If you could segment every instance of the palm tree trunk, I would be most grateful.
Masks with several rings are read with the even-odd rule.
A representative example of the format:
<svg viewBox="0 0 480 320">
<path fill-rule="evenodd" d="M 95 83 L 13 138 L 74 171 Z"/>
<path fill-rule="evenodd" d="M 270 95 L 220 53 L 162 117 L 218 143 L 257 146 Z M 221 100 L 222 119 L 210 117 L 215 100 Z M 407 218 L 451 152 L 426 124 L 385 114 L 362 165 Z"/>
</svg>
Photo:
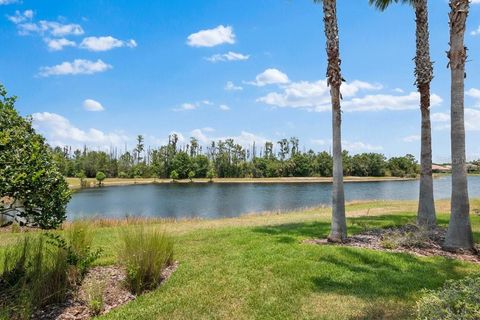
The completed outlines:
<svg viewBox="0 0 480 320">
<path fill-rule="evenodd" d="M 451 250 L 462 249 L 473 249 L 473 240 L 469 212 L 469 201 L 467 183 L 465 142 L 464 107 L 464 92 L 465 64 L 467 57 L 467 50 L 464 44 L 465 27 L 469 9 L 469 0 L 451 0 L 450 5 L 451 11 L 449 15 L 450 21 L 450 50 L 448 54 L 452 82 L 451 85 L 451 141 L 452 163 L 452 186 L 451 209 L 451 217 L 445 241 L 444 247 Z"/>
<path fill-rule="evenodd" d="M 339 52 L 339 42 L 338 27 L 336 11 L 336 0 L 323 0 L 324 24 L 326 39 L 326 48 L 328 60 L 327 75 L 327 79 L 330 90 L 332 106 L 333 149 L 333 170 L 332 219 L 331 232 L 327 240 L 334 242 L 343 242 L 347 236 L 347 231 L 345 213 L 345 202 L 343 182 L 342 148 L 341 143 L 341 115 L 340 98 L 341 100 L 340 87 L 342 82 L 341 71 L 340 67 L 341 63 Z"/>
<path fill-rule="evenodd" d="M 433 67 L 430 58 L 429 30 L 428 25 L 428 5 L 427 0 L 418 0 L 414 3 L 416 16 L 416 46 L 415 69 L 416 83 L 420 96 L 421 120 L 421 168 L 420 185 L 419 202 L 417 218 L 417 224 L 421 227 L 430 229 L 436 227 L 436 216 L 433 191 L 432 164 L 432 146 L 430 112 L 430 84 L 433 78 Z"/>
</svg>

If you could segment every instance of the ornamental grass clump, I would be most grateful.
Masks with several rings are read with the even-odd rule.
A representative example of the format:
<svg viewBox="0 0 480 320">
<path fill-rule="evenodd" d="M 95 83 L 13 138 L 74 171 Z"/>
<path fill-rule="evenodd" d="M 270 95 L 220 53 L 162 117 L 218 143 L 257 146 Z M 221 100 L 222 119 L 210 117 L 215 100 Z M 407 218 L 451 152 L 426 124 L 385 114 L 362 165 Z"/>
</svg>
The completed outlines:
<svg viewBox="0 0 480 320">
<path fill-rule="evenodd" d="M 75 222 L 65 230 L 65 236 L 57 232 L 53 232 L 24 236 L 15 244 L 7 248 L 0 263 L 0 320 L 3 316 L 8 319 L 30 319 L 35 312 L 50 304 L 64 302 L 72 291 L 81 281 L 93 262 L 99 257 L 101 250 L 91 250 L 91 235 L 87 223 Z"/>
<path fill-rule="evenodd" d="M 167 267 L 173 263 L 173 239 L 164 232 L 157 230 L 147 230 L 142 226 L 138 227 L 131 227 L 123 228 L 120 235 L 121 240 L 121 244 L 119 248 L 119 262 L 125 267 L 127 275 L 126 280 L 126 284 L 128 288 L 132 293 L 137 294 L 156 288 L 163 280 L 162 271 Z"/>
</svg>

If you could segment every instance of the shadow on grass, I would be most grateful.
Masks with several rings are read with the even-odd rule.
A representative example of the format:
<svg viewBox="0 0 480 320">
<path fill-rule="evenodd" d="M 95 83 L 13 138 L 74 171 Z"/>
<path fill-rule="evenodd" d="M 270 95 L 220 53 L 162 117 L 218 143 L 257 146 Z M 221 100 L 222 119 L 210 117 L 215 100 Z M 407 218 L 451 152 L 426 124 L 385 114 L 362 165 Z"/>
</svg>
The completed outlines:
<svg viewBox="0 0 480 320">
<path fill-rule="evenodd" d="M 460 261 L 438 257 L 420 258 L 416 256 L 404 253 L 383 252 L 366 249 L 336 246 L 320 246 L 301 244 L 301 246 L 312 246 L 308 250 L 314 250 L 310 253 L 320 266 L 318 271 L 311 279 L 314 285 L 314 290 L 324 293 L 334 292 L 343 295 L 352 295 L 365 299 L 400 299 L 410 301 L 424 288 L 431 289 L 440 287 L 447 279 L 464 277 L 469 272 L 478 271 L 478 267 Z M 305 222 L 255 228 L 253 231 L 273 236 L 274 240 L 280 243 L 286 243 L 286 237 L 290 238 L 288 243 L 295 239 L 297 243 L 302 238 L 326 238 L 330 229 L 330 224 L 326 222 Z M 415 223 L 415 216 L 409 215 L 385 215 L 383 216 L 357 217 L 348 219 L 349 234 L 354 234 L 362 232 L 366 229 L 391 227 L 403 225 L 407 223 Z M 442 217 L 439 222 L 444 226 L 449 221 Z"/>
<path fill-rule="evenodd" d="M 312 281 L 315 286 L 315 290 L 326 293 L 333 292 L 346 295 L 354 295 L 366 299 L 374 298 L 401 299 L 410 299 L 423 288 L 432 289 L 439 287 L 448 279 L 464 277 L 466 264 L 460 261 L 437 257 L 426 259 L 419 258 L 410 254 L 378 252 L 358 248 L 336 247 L 335 250 L 321 255 L 320 260 L 328 268 L 342 273 L 336 276 L 323 273 L 322 275 L 313 277 Z"/>
<path fill-rule="evenodd" d="M 254 229 L 255 232 L 263 233 L 271 235 L 277 235 L 280 242 L 286 242 L 284 237 L 296 237 L 319 238 L 324 238 L 328 235 L 330 228 L 330 223 L 319 221 L 314 222 L 296 223 L 259 227 Z M 403 225 L 409 223 L 415 223 L 415 217 L 403 215 L 385 215 L 381 216 L 367 216 L 363 217 L 347 218 L 348 230 L 349 234 L 355 234 L 363 232 L 367 229 L 378 228 L 383 228 Z"/>
</svg>

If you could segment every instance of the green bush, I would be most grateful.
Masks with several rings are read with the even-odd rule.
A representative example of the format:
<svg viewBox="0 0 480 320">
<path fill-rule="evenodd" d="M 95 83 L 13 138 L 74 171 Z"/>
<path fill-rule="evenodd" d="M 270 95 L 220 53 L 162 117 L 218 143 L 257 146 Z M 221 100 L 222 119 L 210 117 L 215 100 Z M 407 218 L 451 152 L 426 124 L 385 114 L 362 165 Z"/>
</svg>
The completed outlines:
<svg viewBox="0 0 480 320">
<path fill-rule="evenodd" d="M 100 171 L 96 173 L 96 179 L 98 182 L 99 186 L 101 186 L 103 182 L 106 178 L 106 176 L 104 172 Z"/>
<path fill-rule="evenodd" d="M 142 227 L 136 227 L 132 228 L 124 228 L 121 232 L 121 243 L 119 251 L 119 263 L 126 267 L 127 277 L 126 281 L 127 286 L 132 293 L 138 294 L 144 291 L 154 289 L 162 282 L 162 270 L 173 262 L 173 240 L 163 232 L 152 230 L 147 231 Z"/>
<path fill-rule="evenodd" d="M 66 207 L 71 196 L 68 185 L 54 161 L 51 151 L 42 136 L 36 133 L 33 127 L 31 118 L 22 118 L 14 108 L 16 97 L 8 97 L 5 88 L 0 84 L 0 216 L 4 216 L 23 224 L 35 225 L 44 228 L 56 228 L 66 219 Z"/>
<path fill-rule="evenodd" d="M 170 175 L 170 178 L 174 181 L 179 179 L 179 173 L 178 175 L 177 171 L 173 170 Z"/>
<path fill-rule="evenodd" d="M 417 303 L 417 319 L 433 319 L 440 320 L 445 319 L 452 320 L 456 319 L 469 320 L 480 319 L 480 277 L 471 277 L 460 280 L 448 280 L 443 287 L 438 290 L 429 290 Z"/>
</svg>

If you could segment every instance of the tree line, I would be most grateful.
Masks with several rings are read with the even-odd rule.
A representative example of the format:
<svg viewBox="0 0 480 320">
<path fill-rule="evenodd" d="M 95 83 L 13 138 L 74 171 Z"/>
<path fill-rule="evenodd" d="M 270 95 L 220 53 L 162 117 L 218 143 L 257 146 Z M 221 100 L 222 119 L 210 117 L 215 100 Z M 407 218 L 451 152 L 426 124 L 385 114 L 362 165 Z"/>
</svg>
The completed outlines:
<svg viewBox="0 0 480 320">
<path fill-rule="evenodd" d="M 328 151 L 317 152 L 310 150 L 304 152 L 299 149 L 299 138 L 282 139 L 277 142 L 275 149 L 273 142 L 267 142 L 260 148 L 256 147 L 255 143 L 250 147 L 246 148 L 230 139 L 213 142 L 206 147 L 202 147 L 196 138 L 191 138 L 188 144 L 180 146 L 177 135 L 171 134 L 167 144 L 154 149 L 145 148 L 143 136 L 139 135 L 134 149 L 130 151 L 125 151 L 119 154 L 117 148 L 110 152 L 90 150 L 86 147 L 72 151 L 69 147 L 56 147 L 52 149 L 53 159 L 64 176 L 75 177 L 96 177 L 97 172 L 103 172 L 108 178 L 172 178 L 176 179 L 197 178 L 260 178 L 283 177 L 331 177 L 333 170 L 333 157 Z M 393 157 L 388 159 L 381 153 L 364 153 L 352 155 L 347 151 L 342 151 L 344 176 L 375 176 L 416 177 L 419 172 L 419 166 L 414 156 L 409 154 L 401 157 Z"/>
</svg>

